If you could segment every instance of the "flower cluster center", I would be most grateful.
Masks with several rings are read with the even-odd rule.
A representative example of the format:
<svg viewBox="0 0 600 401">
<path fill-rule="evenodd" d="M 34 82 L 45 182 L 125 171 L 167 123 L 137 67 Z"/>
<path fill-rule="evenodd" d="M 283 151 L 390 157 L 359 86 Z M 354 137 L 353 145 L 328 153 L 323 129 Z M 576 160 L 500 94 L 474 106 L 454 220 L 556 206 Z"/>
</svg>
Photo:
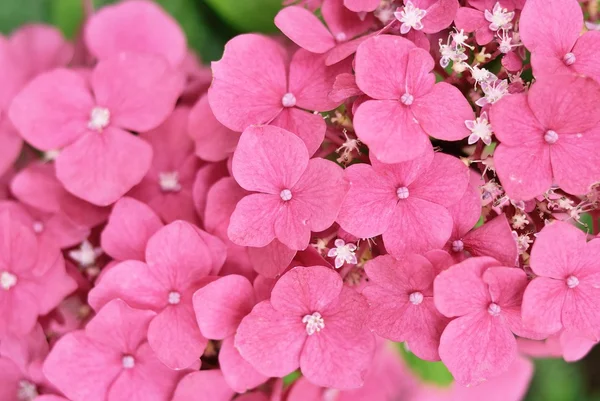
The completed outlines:
<svg viewBox="0 0 600 401">
<path fill-rule="evenodd" d="M 128 369 L 132 369 L 135 365 L 135 358 L 131 355 L 124 355 L 122 358 L 122 364 L 123 368 Z"/>
<path fill-rule="evenodd" d="M 494 303 L 490 303 L 488 307 L 488 313 L 492 316 L 498 316 L 501 312 L 501 308 L 498 304 Z"/>
<path fill-rule="evenodd" d="M 563 61 L 565 65 L 569 66 L 573 65 L 576 61 L 576 57 L 574 53 L 570 52 L 568 53 L 566 53 L 563 57 Z"/>
<path fill-rule="evenodd" d="M 544 140 L 549 144 L 553 144 L 557 142 L 559 138 L 559 136 L 556 132 L 552 130 L 548 130 L 545 134 L 544 136 Z"/>
<path fill-rule="evenodd" d="M 9 290 L 17 284 L 17 279 L 16 275 L 6 271 L 3 271 L 0 275 L 0 287 L 7 291 Z"/>
<path fill-rule="evenodd" d="M 424 297 L 422 293 L 418 291 L 414 292 L 409 295 L 409 301 L 414 305 L 420 305 L 423 301 Z"/>
<path fill-rule="evenodd" d="M 409 189 L 406 187 L 399 187 L 396 192 L 398 198 L 401 199 L 407 199 L 409 196 Z"/>
<path fill-rule="evenodd" d="M 291 93 L 287 93 L 283 95 L 282 100 L 282 105 L 287 108 L 290 108 L 295 106 L 297 101 L 295 96 Z"/>
<path fill-rule="evenodd" d="M 566 283 L 568 287 L 568 288 L 572 289 L 578 286 L 579 284 L 579 279 L 575 276 L 572 275 L 567 278 Z"/>
<path fill-rule="evenodd" d="M 287 202 L 288 201 L 292 199 L 292 193 L 290 189 L 283 189 L 280 193 L 280 197 L 282 200 Z"/>
<path fill-rule="evenodd" d="M 312 335 L 316 332 L 321 331 L 325 326 L 324 320 L 319 312 L 315 312 L 309 315 L 305 315 L 302 320 L 302 323 L 306 324 L 306 330 L 308 335 Z"/>
<path fill-rule="evenodd" d="M 168 300 L 169 304 L 174 305 L 176 305 L 180 303 L 181 299 L 181 295 L 179 292 L 175 291 L 171 291 L 168 295 Z"/>
<path fill-rule="evenodd" d="M 401 33 L 404 34 L 408 33 L 411 29 L 422 30 L 424 26 L 423 27 L 422 19 L 427 15 L 427 11 L 418 8 L 409 0 L 405 2 L 405 5 L 402 10 L 396 11 L 393 15 L 402 23 L 401 28 Z"/>
<path fill-rule="evenodd" d="M 39 394 L 37 388 L 35 384 L 27 380 L 20 380 L 18 384 L 17 393 L 17 400 L 22 401 L 32 401 L 37 398 Z"/>
<path fill-rule="evenodd" d="M 177 192 L 181 190 L 181 186 L 179 180 L 179 176 L 178 172 L 160 172 L 159 175 L 159 184 L 162 191 L 167 192 Z"/>
<path fill-rule="evenodd" d="M 90 119 L 88 123 L 88 128 L 100 132 L 109 125 L 110 121 L 110 112 L 107 108 L 99 107 L 94 107 L 91 111 L 90 115 Z"/>
</svg>

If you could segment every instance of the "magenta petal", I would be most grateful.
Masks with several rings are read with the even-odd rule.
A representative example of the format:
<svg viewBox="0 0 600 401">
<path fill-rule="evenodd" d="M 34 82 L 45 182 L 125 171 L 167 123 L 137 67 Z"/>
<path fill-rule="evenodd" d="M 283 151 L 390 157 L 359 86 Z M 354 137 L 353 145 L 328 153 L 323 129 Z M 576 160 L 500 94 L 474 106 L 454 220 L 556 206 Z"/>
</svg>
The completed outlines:
<svg viewBox="0 0 600 401">
<path fill-rule="evenodd" d="M 529 283 L 523 295 L 522 310 L 522 314 L 523 322 L 526 328 L 533 329 L 539 332 L 550 333 L 556 333 L 562 328 L 561 315 L 568 288 L 563 281 L 556 280 L 544 277 L 538 277 Z"/>
<path fill-rule="evenodd" d="M 427 13 L 422 21 L 423 25 L 423 32 L 427 34 L 437 33 L 449 27 L 454 19 L 459 8 L 459 4 L 457 0 L 438 0 L 426 9 Z M 425 0 L 414 0 L 415 7 L 422 8 L 432 1 Z"/>
<path fill-rule="evenodd" d="M 531 109 L 527 96 L 524 93 L 505 96 L 492 106 L 490 113 L 490 120 L 496 137 L 504 144 L 510 146 L 519 146 L 531 142 L 535 144 L 542 143 L 545 128 L 538 120 Z"/>
<path fill-rule="evenodd" d="M 255 370 L 247 361 L 243 359 L 239 352 L 234 345 L 234 337 L 232 336 L 225 339 L 222 343 L 219 352 L 219 364 L 226 382 L 235 392 L 243 393 L 260 385 L 266 382 L 269 378 Z"/>
<path fill-rule="evenodd" d="M 334 47 L 336 42 L 331 34 L 313 13 L 302 7 L 297 6 L 286 7 L 279 12 L 275 18 L 275 25 L 289 38 L 299 46 L 313 53 L 324 53 Z"/>
<path fill-rule="evenodd" d="M 473 313 L 456 319 L 449 323 L 442 335 L 439 350 L 441 358 L 459 384 L 464 385 L 473 385 L 500 375 L 508 369 L 515 359 L 517 354 L 517 344 L 514 336 L 506 325 L 497 317 L 492 317 L 486 310 L 477 313 Z"/>
<path fill-rule="evenodd" d="M 196 291 L 193 297 L 193 302 L 197 321 L 203 335 L 208 338 L 220 340 L 233 335 L 242 319 L 249 314 L 255 304 L 254 289 L 251 283 L 245 277 L 237 275 L 228 275 L 210 283 Z"/>
<path fill-rule="evenodd" d="M 244 359 L 250 363 L 256 370 L 265 375 L 273 377 L 282 377 L 296 370 L 300 364 L 300 355 L 307 336 L 305 325 L 302 321 L 302 316 L 290 316 L 275 310 L 268 301 L 263 301 L 255 306 L 251 313 L 242 320 L 235 337 L 235 345 Z"/>
<path fill-rule="evenodd" d="M 560 335 L 560 343 L 563 355 L 565 361 L 570 362 L 575 362 L 585 357 L 597 343 L 597 342 L 576 331 L 570 330 L 564 330 Z"/>
<path fill-rule="evenodd" d="M 321 12 L 325 23 L 331 32 L 337 43 L 345 43 L 350 39 L 364 33 L 372 27 L 374 23 L 374 16 L 366 13 L 358 13 L 348 9 L 340 0 L 324 0 L 321 8 Z M 372 3 L 374 0 L 366 0 Z"/>
<path fill-rule="evenodd" d="M 174 18 L 153 2 L 136 0 L 121 4 L 105 6 L 91 16 L 85 27 L 85 41 L 88 48 L 93 55 L 101 60 L 116 56 L 123 52 L 130 52 L 156 54 L 164 57 L 174 66 L 181 65 L 186 55 L 186 39 L 184 33 Z"/>
<path fill-rule="evenodd" d="M 600 341 L 600 314 L 596 306 L 600 301 L 600 296 L 596 283 L 591 283 L 586 280 L 573 289 L 567 288 L 565 300 L 562 311 L 561 319 L 564 328 L 568 330 L 574 330 L 595 341 Z M 557 281 L 564 286 L 564 281 Z"/>
<path fill-rule="evenodd" d="M 517 264 L 518 254 L 518 249 L 517 244 L 512 234 L 512 230 L 505 215 L 502 214 L 487 222 L 483 225 L 465 235 L 463 239 L 464 248 L 474 256 L 490 256 L 497 260 L 504 266 L 512 267 Z"/>
<path fill-rule="evenodd" d="M 311 231 L 310 226 L 308 225 L 311 214 L 310 207 L 301 201 L 293 200 L 281 206 L 275 219 L 274 227 L 276 238 L 291 249 L 299 251 L 306 249 L 310 241 Z"/>
<path fill-rule="evenodd" d="M 588 76 L 600 83 L 600 68 L 597 62 L 596 62 L 599 56 L 600 42 L 600 32 L 594 31 L 590 31 L 583 34 L 577 41 L 572 51 L 576 56 L 576 62 L 572 68 L 580 74 Z"/>
<path fill-rule="evenodd" d="M 473 186 L 469 185 L 460 200 L 448 208 L 448 209 L 452 216 L 454 225 L 451 239 L 460 239 L 473 228 L 481 217 L 481 197 L 479 189 Z"/>
<path fill-rule="evenodd" d="M 487 30 L 486 22 L 483 12 L 469 7 L 460 7 L 457 11 L 454 22 L 458 29 L 462 29 L 466 32 L 474 32 L 483 27 Z M 483 45 L 487 43 L 480 43 L 478 40 L 477 44 Z"/>
<path fill-rule="evenodd" d="M 58 178 L 69 192 L 91 203 L 101 206 L 109 205 L 121 197 L 142 179 L 150 167 L 152 155 L 152 149 L 147 143 L 124 131 L 114 128 L 108 128 L 101 133 L 89 132 L 85 134 L 77 141 L 63 150 L 56 161 L 56 172 Z"/>
<path fill-rule="evenodd" d="M 308 150 L 309 155 L 313 155 L 320 147 L 324 139 L 327 126 L 323 118 L 320 114 L 316 114 L 296 108 L 285 108 L 271 123 L 271 125 L 282 128 L 297 135 L 301 139 L 303 140 Z"/>
<path fill-rule="evenodd" d="M 559 280 L 563 280 L 577 268 L 581 265 L 582 256 L 587 252 L 586 247 L 586 234 L 577 228 L 566 222 L 557 221 L 544 227 L 537 235 L 537 239 L 531 251 L 531 257 L 530 264 L 534 273 L 540 276 L 548 277 Z"/>
<path fill-rule="evenodd" d="M 283 109 L 282 98 L 287 91 L 286 51 L 280 44 L 273 40 L 264 36 L 253 34 L 244 34 L 236 37 L 228 42 L 221 60 L 212 64 L 213 76 L 213 81 L 208 93 L 209 102 L 215 116 L 222 124 L 235 131 L 241 132 L 250 125 L 267 123 L 273 120 Z"/>
<path fill-rule="evenodd" d="M 172 401 L 230 401 L 235 391 L 228 387 L 221 371 L 217 369 L 192 372 L 185 376 L 179 383 L 174 393 Z"/>
<path fill-rule="evenodd" d="M 284 272 L 296 254 L 296 251 L 291 249 L 276 239 L 264 247 L 260 248 L 248 247 L 248 256 L 256 272 L 268 278 L 273 278 L 278 276 Z"/>
<path fill-rule="evenodd" d="M 177 370 L 186 368 L 197 362 L 204 351 L 208 341 L 201 333 L 198 327 L 191 304 L 182 304 L 174 306 L 168 306 L 155 317 L 151 322 L 148 329 L 148 342 L 153 351 L 156 353 L 156 357 L 168 367 Z"/>
<path fill-rule="evenodd" d="M 379 256 L 369 261 L 365 266 L 365 270 L 372 283 L 398 296 L 403 295 L 407 295 L 403 301 L 408 302 L 408 291 L 421 291 L 430 296 L 432 295 L 432 285 L 434 277 L 434 272 L 431 263 L 424 256 L 413 254 L 409 254 L 399 260 L 390 255 L 385 255 Z"/>
<path fill-rule="evenodd" d="M 243 198 L 237 205 L 231 217 L 228 229 L 228 235 L 231 241 L 242 246 L 262 247 L 266 246 L 275 239 L 275 229 L 274 227 L 278 210 L 282 201 L 278 195 L 260 194 L 253 194 Z"/>
<path fill-rule="evenodd" d="M 128 197 L 124 197 L 115 203 L 107 224 L 101 235 L 101 239 L 102 249 L 113 258 L 119 260 L 127 260 L 129 259 L 143 261 L 145 257 L 145 250 L 148 239 L 157 231 L 162 227 L 162 223 L 156 214 L 147 206 L 143 203 Z"/>
<path fill-rule="evenodd" d="M 23 144 L 23 140 L 7 118 L 2 117 L 0 120 L 0 176 L 9 170 L 20 154 Z"/>
<path fill-rule="evenodd" d="M 53 164 L 32 163 L 15 175 L 11 182 L 11 191 L 16 198 L 28 205 L 45 212 L 52 213 L 60 212 L 61 207 L 61 199 L 65 192 L 62 186 L 55 176 L 55 170 Z"/>
<path fill-rule="evenodd" d="M 415 159 L 431 148 L 428 136 L 415 119 L 410 109 L 396 100 L 369 100 L 359 105 L 357 109 L 353 121 L 356 132 L 360 140 L 367 144 L 375 156 L 384 163 L 397 163 Z"/>
<path fill-rule="evenodd" d="M 29 83 L 14 99 L 9 110 L 9 116 L 11 121 L 26 141 L 39 149 L 44 151 L 57 149 L 72 143 L 86 131 L 91 111 L 94 106 L 92 96 L 83 78 L 78 74 L 72 71 L 64 69 L 57 69 L 50 72 L 40 75 Z"/>
<path fill-rule="evenodd" d="M 410 185 L 407 185 L 410 191 L 409 198 L 413 196 L 420 199 L 448 207 L 459 201 L 467 188 L 469 180 L 469 170 L 458 158 L 441 153 L 435 153 L 433 160 L 428 169 L 422 171 Z"/>
<path fill-rule="evenodd" d="M 359 12 L 366 11 L 368 12 L 373 11 L 380 5 L 380 0 L 344 0 L 344 5 L 349 9 L 355 12 Z"/>
<path fill-rule="evenodd" d="M 279 195 L 283 189 L 290 189 L 297 183 L 307 166 L 309 156 L 305 145 L 299 138 L 290 132 L 280 128 L 271 126 L 254 126 L 245 130 L 241 137 L 233 158 L 232 165 L 233 176 L 241 187 L 250 191 L 256 191 Z"/>
<path fill-rule="evenodd" d="M 361 95 L 362 91 L 357 87 L 355 78 L 354 74 L 344 73 L 337 76 L 334 84 L 332 89 L 329 94 L 330 98 L 335 101 L 343 101 L 352 97 Z"/>
</svg>

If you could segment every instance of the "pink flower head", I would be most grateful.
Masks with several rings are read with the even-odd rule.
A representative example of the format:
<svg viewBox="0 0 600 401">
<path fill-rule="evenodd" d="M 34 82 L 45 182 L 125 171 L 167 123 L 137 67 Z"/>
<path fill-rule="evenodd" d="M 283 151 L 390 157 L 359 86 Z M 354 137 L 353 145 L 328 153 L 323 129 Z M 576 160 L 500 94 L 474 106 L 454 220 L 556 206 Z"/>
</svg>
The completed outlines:
<svg viewBox="0 0 600 401">
<path fill-rule="evenodd" d="M 304 8 L 297 6 L 287 7 L 281 10 L 275 18 L 275 24 L 284 34 L 299 46 L 313 53 L 323 54 L 333 50 L 330 54 L 333 58 L 327 57 L 326 64 L 331 65 L 336 63 L 353 54 L 361 39 L 351 40 L 365 32 L 374 24 L 372 15 L 362 17 L 344 6 L 344 0 L 324 0 L 321 11 L 326 27 L 316 15 Z"/>
<path fill-rule="evenodd" d="M 523 300 L 523 320 L 527 326 L 549 333 L 555 333 L 562 328 L 579 333 L 595 341 L 600 340 L 600 314 L 597 308 L 590 307 L 600 300 L 599 280 L 600 266 L 598 256 L 600 249 L 600 239 L 594 239 L 587 243 L 585 233 L 565 222 L 555 222 L 543 228 L 538 235 L 531 252 L 530 267 L 537 276 L 527 287 Z"/>
<path fill-rule="evenodd" d="M 600 144 L 600 109 L 596 106 L 600 100 L 600 85 L 591 79 L 577 76 L 556 76 L 539 78 L 531 87 L 528 94 L 518 94 L 506 96 L 492 106 L 490 115 L 495 134 L 501 143 L 494 153 L 494 162 L 497 173 L 508 196 L 516 200 L 528 200 L 542 194 L 555 184 L 568 193 L 575 194 L 586 194 L 591 185 L 600 180 L 600 167 L 595 150 Z"/>
<path fill-rule="evenodd" d="M 468 170 L 464 164 L 452 156 L 428 151 L 416 160 L 394 164 L 385 164 L 371 156 L 372 166 L 365 164 L 355 164 L 346 169 L 345 175 L 350 184 L 350 189 L 342 204 L 337 221 L 344 230 L 358 238 L 370 238 L 383 234 L 383 241 L 388 252 L 397 257 L 402 257 L 408 253 L 423 253 L 433 249 L 441 249 L 451 236 L 453 223 L 448 208 L 459 200 L 467 187 L 469 178 Z M 433 220 L 427 216 L 437 216 Z"/>
<path fill-rule="evenodd" d="M 405 34 L 412 30 L 419 31 L 429 34 L 440 32 L 450 26 L 459 8 L 459 4 L 457 0 L 404 0 L 404 7 L 399 7 L 394 14 L 397 20 L 401 22 L 400 33 Z"/>
<path fill-rule="evenodd" d="M 482 381 L 501 375 L 509 368 L 517 355 L 517 344 L 513 333 L 523 337 L 534 337 L 537 335 L 523 329 L 521 319 L 521 305 L 522 295 L 527 283 L 527 277 L 524 271 L 518 268 L 498 267 L 500 262 L 488 257 L 473 257 L 453 266 L 439 275 L 434 282 L 434 299 L 436 307 L 444 316 L 457 318 L 448 324 L 441 336 L 439 352 L 442 360 L 459 384 L 464 385 L 478 384 Z"/>
<path fill-rule="evenodd" d="M 131 0 L 119 4 L 106 6 L 92 16 L 85 26 L 85 41 L 88 48 L 93 55 L 100 60 L 110 59 L 124 52 L 144 53 L 162 56 L 173 66 L 178 66 L 182 64 L 187 54 L 187 45 L 185 35 L 178 22 L 153 1 L 141 0 Z"/>
<path fill-rule="evenodd" d="M 343 177 L 343 170 L 333 162 L 319 158 L 310 159 L 305 144 L 296 136 L 281 128 L 269 126 L 249 127 L 243 133 L 233 158 L 232 167 L 233 176 L 241 187 L 249 191 L 257 192 L 243 198 L 237 205 L 231 217 L 228 233 L 231 240 L 239 245 L 258 247 L 266 246 L 275 238 L 294 250 L 306 249 L 310 240 L 311 231 L 322 231 L 330 227 L 336 218 L 347 187 Z"/>
<path fill-rule="evenodd" d="M 59 304 L 64 297 L 75 290 L 77 286 L 74 280 L 66 273 L 64 260 L 58 248 L 50 241 L 39 241 L 32 227 L 24 224 L 14 210 L 0 206 L 0 340 L 6 333 L 27 334 L 34 328 L 38 316 L 47 314 Z"/>
<path fill-rule="evenodd" d="M 142 399 L 150 401 L 164 401 L 169 399 L 181 373 L 168 368 L 159 361 L 149 345 L 146 334 L 153 318 L 157 315 L 153 312 L 134 309 L 118 298 L 105 305 L 83 330 L 75 331 L 64 336 L 57 342 L 44 363 L 43 372 L 51 383 L 73 401 L 116 401 L 136 399 Z"/>
<path fill-rule="evenodd" d="M 15 97 L 9 112 L 10 118 L 21 134 L 30 144 L 43 151 L 61 150 L 56 159 L 56 172 L 58 178 L 69 192 L 92 203 L 102 206 L 111 204 L 141 180 L 151 166 L 152 150 L 148 144 L 126 131 L 147 131 L 156 127 L 171 113 L 182 86 L 181 76 L 175 73 L 162 58 L 156 56 L 124 53 L 117 57 L 101 61 L 92 72 L 90 83 L 86 82 L 79 73 L 64 69 L 56 69 L 38 76 Z"/>
<path fill-rule="evenodd" d="M 192 298 L 198 324 L 203 335 L 209 339 L 223 340 L 219 354 L 219 364 L 226 382 L 233 389 L 237 392 L 242 393 L 267 381 L 268 377 L 258 372 L 252 365 L 242 358 L 238 350 L 234 345 L 234 335 L 242 319 L 250 313 L 256 302 L 253 285 L 244 277 L 237 275 L 229 275 L 212 282 L 197 291 Z"/>
<path fill-rule="evenodd" d="M 124 197 L 117 201 L 114 205 L 107 224 L 101 234 L 101 248 L 112 258 L 117 261 L 132 260 L 145 261 L 145 252 L 148 241 L 163 225 L 159 218 L 152 209 L 145 204 L 129 197 Z"/>
<path fill-rule="evenodd" d="M 460 200 L 449 208 L 454 223 L 452 234 L 445 248 L 456 261 L 457 263 L 469 256 L 490 256 L 502 263 L 502 265 L 512 267 L 516 265 L 518 257 L 518 248 L 508 221 L 504 214 L 495 217 L 476 229 L 472 229 L 481 217 L 481 199 L 479 190 L 472 186 L 469 186 Z"/>
<path fill-rule="evenodd" d="M 491 42 L 499 30 L 512 28 L 515 16 L 515 7 L 514 0 L 484 0 L 468 3 L 473 7 L 460 7 L 456 13 L 455 22 L 456 27 L 468 33 L 475 32 L 475 38 L 478 45 L 485 45 Z"/>
<path fill-rule="evenodd" d="M 219 122 L 215 117 L 210 107 L 208 100 L 208 95 L 203 95 L 190 111 L 188 123 L 188 133 L 195 142 L 195 151 L 197 156 L 204 160 L 208 161 L 217 162 L 228 158 L 233 152 L 239 140 L 240 133 L 230 130 Z"/>
<path fill-rule="evenodd" d="M 465 121 L 474 119 L 473 112 L 468 102 L 456 87 L 443 82 L 436 84 L 434 74 L 430 72 L 434 67 L 434 59 L 424 50 L 419 48 L 407 39 L 390 35 L 382 35 L 370 39 L 359 46 L 356 56 L 356 81 L 359 88 L 374 100 L 367 100 L 357 108 L 353 122 L 359 139 L 368 145 L 370 149 L 378 159 L 386 163 L 396 163 L 414 159 L 432 148 L 428 136 L 446 140 L 459 140 L 468 136 L 470 132 L 465 125 Z"/>
<path fill-rule="evenodd" d="M 399 261 L 390 255 L 379 256 L 366 264 L 365 269 L 371 284 L 364 289 L 363 294 L 367 299 L 370 305 L 369 324 L 376 334 L 397 342 L 406 342 L 412 352 L 420 358 L 427 360 L 439 360 L 438 348 L 441 334 L 449 320 L 436 309 L 433 298 L 433 282 L 436 275 L 441 269 L 434 267 L 435 257 L 446 261 L 447 265 L 453 264 L 450 256 L 442 251 L 431 251 L 436 254 L 432 261 L 421 255 L 408 255 Z"/>
<path fill-rule="evenodd" d="M 305 143 L 311 155 L 321 146 L 326 130 L 326 125 L 322 117 L 312 111 L 327 111 L 335 108 L 341 103 L 330 100 L 328 96 L 337 75 L 350 71 L 350 64 L 342 63 L 326 68 L 323 56 L 313 54 L 305 50 L 298 50 L 289 62 L 287 52 L 281 45 L 272 39 L 256 34 L 239 35 L 228 42 L 221 60 L 212 64 L 213 74 L 213 82 L 207 96 L 214 115 L 224 125 L 234 131 L 241 132 L 251 125 L 262 124 L 272 124 L 297 134 Z"/>
<path fill-rule="evenodd" d="M 224 261 L 225 251 L 224 245 L 216 238 L 183 221 L 176 221 L 158 230 L 148 241 L 145 254 L 145 263 L 134 260 L 122 262 L 105 273 L 90 293 L 88 301 L 96 311 L 113 299 L 120 298 L 138 309 L 151 310 L 157 313 L 151 320 L 148 330 L 148 342 L 160 360 L 172 369 L 180 369 L 189 367 L 196 361 L 206 347 L 207 341 L 201 334 L 197 326 L 192 305 L 192 294 L 206 283 L 208 275 L 217 273 Z"/>
<path fill-rule="evenodd" d="M 187 132 L 189 109 L 179 106 L 160 126 L 150 131 L 142 133 L 140 137 L 150 144 L 153 150 L 153 156 L 152 163 L 148 172 L 141 182 L 130 191 L 129 195 L 144 202 L 154 210 L 166 224 L 179 219 L 194 223 L 199 222 L 193 202 L 192 189 L 195 178 L 200 162 L 194 153 L 194 145 Z"/>
<path fill-rule="evenodd" d="M 204 370 L 190 373 L 183 378 L 178 384 L 171 401 L 230 401 L 235 393 L 227 384 L 221 371 L 217 369 L 211 370 Z"/>
<path fill-rule="evenodd" d="M 528 0 L 522 12 L 520 22 L 520 37 L 527 48 L 532 52 L 531 59 L 534 74 L 537 78 L 548 75 L 576 73 L 590 77 L 600 83 L 600 68 L 597 61 L 600 56 L 600 31 L 589 31 L 581 35 L 584 18 L 580 4 L 575 0 Z"/>
<path fill-rule="evenodd" d="M 307 379 L 317 385 L 342 389 L 356 388 L 362 386 L 364 376 L 372 360 L 375 343 L 373 336 L 365 325 L 368 315 L 368 306 L 366 300 L 353 290 L 343 285 L 341 277 L 334 271 L 322 266 L 303 267 L 299 266 L 284 274 L 274 286 L 270 300 L 258 303 L 249 315 L 242 320 L 235 338 L 235 345 L 243 357 L 260 372 L 268 376 L 282 377 L 299 368 Z"/>
</svg>

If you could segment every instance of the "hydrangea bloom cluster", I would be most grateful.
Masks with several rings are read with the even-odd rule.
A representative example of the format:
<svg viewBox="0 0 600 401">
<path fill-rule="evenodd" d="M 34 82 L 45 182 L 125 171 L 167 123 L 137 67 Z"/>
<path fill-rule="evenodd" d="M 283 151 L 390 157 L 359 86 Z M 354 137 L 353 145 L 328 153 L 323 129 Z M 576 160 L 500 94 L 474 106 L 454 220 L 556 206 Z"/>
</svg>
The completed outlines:
<svg viewBox="0 0 600 401">
<path fill-rule="evenodd" d="M 283 35 L 242 34 L 228 41 L 221 59 L 206 68 L 189 48 L 177 22 L 150 0 L 131 0 L 102 8 L 87 16 L 76 47 L 51 26 L 27 25 L 0 41 L 0 227 L 0 399 L 11 401 L 332 401 L 521 400 L 533 374 L 532 356 L 561 356 L 568 361 L 581 360 L 600 339 L 600 39 L 595 12 L 584 13 L 578 0 L 287 0 L 274 21 Z M 424 361 L 442 361 L 455 379 L 449 388 L 433 388 L 420 381 L 390 344 L 394 342 Z"/>
</svg>

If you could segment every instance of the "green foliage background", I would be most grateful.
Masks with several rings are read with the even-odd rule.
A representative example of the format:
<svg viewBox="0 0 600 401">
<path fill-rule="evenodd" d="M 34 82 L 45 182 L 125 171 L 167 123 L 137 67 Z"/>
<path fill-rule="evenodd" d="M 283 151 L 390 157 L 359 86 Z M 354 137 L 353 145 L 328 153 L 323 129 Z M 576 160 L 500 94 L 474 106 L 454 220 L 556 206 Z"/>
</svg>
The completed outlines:
<svg viewBox="0 0 600 401">
<path fill-rule="evenodd" d="M 198 52 L 204 62 L 220 59 L 224 45 L 231 37 L 244 32 L 257 32 L 272 33 L 277 32 L 272 20 L 280 7 L 282 0 L 155 0 L 179 21 L 187 35 L 189 46 Z M 597 363 L 589 363 L 589 357 L 587 361 L 569 365 L 560 359 L 535 361 L 537 371 L 526 401 L 600 401 L 600 394 L 590 372 L 596 370 Z M 82 0 L 0 0 L 0 32 L 7 34 L 27 22 L 42 22 L 58 26 L 68 38 L 75 38 L 79 32 L 83 15 Z M 399 356 L 403 357 L 414 373 L 431 385 L 446 386 L 452 382 L 451 375 L 441 363 L 433 363 L 422 361 L 406 350 L 403 345 L 399 344 Z M 116 0 L 93 0 L 97 8 Z M 285 378 L 288 384 L 298 378 L 298 372 Z"/>
</svg>

